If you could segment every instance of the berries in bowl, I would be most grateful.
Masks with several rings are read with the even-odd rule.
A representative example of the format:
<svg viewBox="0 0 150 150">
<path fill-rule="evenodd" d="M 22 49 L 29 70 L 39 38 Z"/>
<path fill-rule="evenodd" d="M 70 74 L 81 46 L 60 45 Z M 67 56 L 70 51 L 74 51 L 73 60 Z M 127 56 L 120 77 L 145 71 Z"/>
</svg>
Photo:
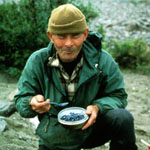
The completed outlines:
<svg viewBox="0 0 150 150">
<path fill-rule="evenodd" d="M 89 118 L 89 116 L 85 113 L 85 109 L 81 107 L 68 107 L 70 108 L 66 108 L 62 110 L 58 113 L 58 122 L 65 126 L 66 127 L 73 129 L 79 129 L 83 127 Z"/>
</svg>

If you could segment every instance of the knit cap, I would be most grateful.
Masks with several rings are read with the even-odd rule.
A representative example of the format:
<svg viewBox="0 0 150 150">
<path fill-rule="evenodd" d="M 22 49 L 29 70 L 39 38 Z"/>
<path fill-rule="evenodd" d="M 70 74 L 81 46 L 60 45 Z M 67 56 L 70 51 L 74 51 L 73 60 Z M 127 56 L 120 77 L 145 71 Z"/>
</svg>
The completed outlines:
<svg viewBox="0 0 150 150">
<path fill-rule="evenodd" d="M 52 34 L 57 34 L 74 33 L 83 33 L 87 28 L 86 20 L 85 17 L 81 11 L 76 7 L 71 4 L 65 4 L 58 7 L 53 10 L 49 19 L 48 26 L 48 32 L 50 32 Z"/>
</svg>

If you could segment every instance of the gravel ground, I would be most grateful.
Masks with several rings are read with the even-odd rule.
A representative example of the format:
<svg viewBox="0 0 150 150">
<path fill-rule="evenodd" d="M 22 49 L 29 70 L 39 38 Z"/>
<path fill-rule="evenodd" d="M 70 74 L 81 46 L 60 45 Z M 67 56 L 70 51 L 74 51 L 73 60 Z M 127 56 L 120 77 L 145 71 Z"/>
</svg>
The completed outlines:
<svg viewBox="0 0 150 150">
<path fill-rule="evenodd" d="M 136 0 L 93 0 L 93 4 L 100 10 L 99 12 L 99 16 L 93 20 L 92 21 L 89 25 L 90 29 L 94 30 L 99 28 L 99 27 L 102 23 L 104 31 L 104 36 L 108 43 L 112 41 L 113 40 L 121 41 L 126 40 L 139 38 L 144 39 L 147 41 L 148 45 L 150 45 L 150 1 L 148 0 L 141 0 L 141 3 L 137 3 Z"/>
</svg>

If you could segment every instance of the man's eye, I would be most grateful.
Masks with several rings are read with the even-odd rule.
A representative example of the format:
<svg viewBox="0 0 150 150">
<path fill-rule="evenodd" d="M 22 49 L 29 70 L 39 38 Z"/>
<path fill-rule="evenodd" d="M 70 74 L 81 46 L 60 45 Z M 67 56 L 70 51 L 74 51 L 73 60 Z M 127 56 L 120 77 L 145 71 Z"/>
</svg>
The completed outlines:
<svg viewBox="0 0 150 150">
<path fill-rule="evenodd" d="M 64 39 L 66 37 L 62 36 L 58 36 L 59 39 Z"/>
<path fill-rule="evenodd" d="M 77 35 L 73 35 L 73 38 L 77 38 L 81 35 L 78 34 Z"/>
<path fill-rule="evenodd" d="M 81 34 L 79 32 L 78 34 L 74 34 L 73 37 L 74 38 L 79 38 Z"/>
<path fill-rule="evenodd" d="M 72 37 L 76 38 L 80 36 L 79 35 L 75 35 Z"/>
<path fill-rule="evenodd" d="M 58 38 L 63 39 L 66 37 L 62 35 L 57 35 Z"/>
</svg>

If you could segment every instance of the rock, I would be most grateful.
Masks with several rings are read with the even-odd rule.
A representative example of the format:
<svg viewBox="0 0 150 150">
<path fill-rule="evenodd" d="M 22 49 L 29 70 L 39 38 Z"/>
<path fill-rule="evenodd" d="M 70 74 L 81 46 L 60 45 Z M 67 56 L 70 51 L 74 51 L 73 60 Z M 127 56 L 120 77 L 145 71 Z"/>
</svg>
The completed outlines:
<svg viewBox="0 0 150 150">
<path fill-rule="evenodd" d="M 127 24 L 127 29 L 128 31 L 139 30 L 141 29 L 140 23 L 135 21 L 136 22 L 130 22 L 128 26 Z"/>
<path fill-rule="evenodd" d="M 18 89 L 15 89 L 15 90 L 11 92 L 9 96 L 8 96 L 10 101 L 13 101 L 14 99 L 15 94 L 17 93 Z"/>
<path fill-rule="evenodd" d="M 0 101 L 0 116 L 3 116 L 8 117 L 16 111 L 15 105 L 14 102 L 9 102 L 5 101 L 5 102 Z"/>
<path fill-rule="evenodd" d="M 38 127 L 39 123 L 38 117 L 37 116 L 33 118 L 30 118 L 29 120 L 32 124 L 35 129 Z"/>
<path fill-rule="evenodd" d="M 7 124 L 5 120 L 5 117 L 1 117 L 0 115 L 0 136 L 2 133 L 3 132 L 6 130 L 7 126 Z"/>
</svg>

